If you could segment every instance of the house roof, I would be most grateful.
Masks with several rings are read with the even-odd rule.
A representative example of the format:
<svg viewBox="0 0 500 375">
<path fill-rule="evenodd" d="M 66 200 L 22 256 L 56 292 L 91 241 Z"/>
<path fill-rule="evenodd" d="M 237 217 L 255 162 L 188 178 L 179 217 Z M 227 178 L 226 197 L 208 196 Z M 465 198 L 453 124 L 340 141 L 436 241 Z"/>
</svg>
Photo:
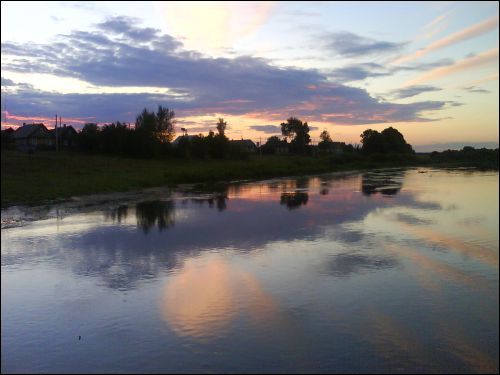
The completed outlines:
<svg viewBox="0 0 500 375">
<path fill-rule="evenodd" d="M 59 136 L 63 138 L 71 136 L 78 133 L 76 131 L 70 124 L 70 126 L 58 127 L 58 130 Z M 51 129 L 50 131 L 55 137 L 55 129 Z"/>
<path fill-rule="evenodd" d="M 194 138 L 199 137 L 196 135 L 181 135 L 183 136 L 178 136 L 172 143 L 172 144 L 177 145 L 181 139 L 183 139 L 185 136 L 188 140 L 192 140 Z"/>
<path fill-rule="evenodd" d="M 48 131 L 46 127 L 42 124 L 27 124 L 29 125 L 24 125 L 16 130 L 12 135 L 14 139 L 16 139 L 27 138 L 31 136 L 36 132 L 41 129 L 43 129 L 46 131 Z"/>
<path fill-rule="evenodd" d="M 248 139 L 243 140 L 243 139 L 241 140 L 234 140 L 230 141 L 231 143 L 242 146 L 251 147 L 256 147 L 255 143 L 252 140 Z"/>
</svg>

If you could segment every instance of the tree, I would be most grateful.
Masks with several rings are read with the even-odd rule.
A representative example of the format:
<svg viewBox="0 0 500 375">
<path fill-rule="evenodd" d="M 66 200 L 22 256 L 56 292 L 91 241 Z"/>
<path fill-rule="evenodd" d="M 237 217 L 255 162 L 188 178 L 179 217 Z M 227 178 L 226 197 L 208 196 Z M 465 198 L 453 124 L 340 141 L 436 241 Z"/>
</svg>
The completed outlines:
<svg viewBox="0 0 500 375">
<path fill-rule="evenodd" d="M 381 134 L 384 140 L 385 146 L 387 151 L 390 152 L 409 154 L 414 152 L 411 146 L 405 140 L 402 134 L 396 129 L 390 127 L 383 130 Z"/>
<path fill-rule="evenodd" d="M 287 145 L 286 141 L 282 140 L 277 136 L 272 136 L 267 139 L 266 143 L 262 146 L 262 152 L 266 154 L 273 154 L 277 153 L 278 149 L 281 147 L 286 147 Z"/>
<path fill-rule="evenodd" d="M 370 129 L 365 130 L 361 135 L 362 150 L 365 154 L 382 153 L 391 153 L 410 154 L 414 153 L 412 147 L 405 140 L 402 134 L 396 129 L 391 127 L 384 129 L 380 134 L 378 131 Z"/>
<path fill-rule="evenodd" d="M 136 130 L 141 131 L 145 133 L 153 134 L 155 132 L 156 128 L 156 116 L 154 112 L 149 112 L 145 107 L 142 112 L 136 117 L 136 121 L 135 126 Z"/>
<path fill-rule="evenodd" d="M 281 123 L 281 127 L 282 135 L 286 137 L 291 139 L 291 143 L 290 143 L 292 151 L 300 153 L 304 152 L 306 150 L 306 146 L 310 143 L 309 128 L 307 122 L 304 123 L 300 120 L 294 117 L 290 117 L 286 123 Z"/>
<path fill-rule="evenodd" d="M 97 151 L 99 147 L 100 135 L 100 131 L 97 124 L 93 123 L 86 123 L 81 131 L 78 135 L 78 143 L 81 149 L 85 151 Z"/>
<path fill-rule="evenodd" d="M 158 139 L 162 142 L 171 142 L 175 134 L 174 125 L 175 121 L 174 119 L 175 115 L 174 111 L 160 105 L 159 105 L 156 117 L 157 122 L 156 126 L 156 130 Z"/>
<path fill-rule="evenodd" d="M 365 154 L 369 154 L 379 152 L 383 152 L 384 150 L 383 140 L 382 137 L 378 131 L 370 129 L 366 129 L 360 136 L 362 145 L 362 150 Z"/>
<path fill-rule="evenodd" d="M 332 142 L 332 140 L 327 130 L 323 130 L 323 131 L 320 135 L 320 139 L 324 142 Z"/>
<path fill-rule="evenodd" d="M 160 105 L 156 113 L 145 108 L 136 118 L 136 126 L 133 138 L 135 152 L 140 155 L 150 155 L 148 156 L 163 154 L 167 153 L 169 149 L 169 145 L 174 135 L 174 119 L 175 115 L 174 111 Z"/>
<path fill-rule="evenodd" d="M 225 135 L 225 130 L 227 126 L 227 124 L 224 120 L 223 118 L 219 118 L 216 127 L 219 134 L 219 136 L 224 137 Z"/>
<path fill-rule="evenodd" d="M 324 150 L 326 150 L 330 148 L 333 143 L 333 142 L 327 130 L 322 130 L 324 131 L 320 134 L 320 138 L 321 140 L 318 144 L 319 149 Z"/>
<path fill-rule="evenodd" d="M 159 105 L 157 113 L 155 115 L 154 111 L 149 112 L 146 108 L 136 117 L 136 129 L 143 132 L 161 142 L 170 142 L 174 136 L 175 133 L 174 128 L 174 119 L 175 115 L 174 111 L 160 105 Z"/>
</svg>

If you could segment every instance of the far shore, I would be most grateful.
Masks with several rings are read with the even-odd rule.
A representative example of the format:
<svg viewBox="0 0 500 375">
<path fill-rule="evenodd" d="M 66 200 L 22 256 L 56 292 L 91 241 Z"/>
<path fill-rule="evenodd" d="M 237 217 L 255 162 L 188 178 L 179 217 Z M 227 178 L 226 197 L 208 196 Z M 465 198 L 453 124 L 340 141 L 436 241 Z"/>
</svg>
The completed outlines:
<svg viewBox="0 0 500 375">
<path fill-rule="evenodd" d="M 101 155 L 88 155 L 79 153 L 46 151 L 29 154 L 3 150 L 1 160 L 1 201 L 2 209 L 17 205 L 27 205 L 32 206 L 69 201 L 77 202 L 82 197 L 99 194 L 118 193 L 129 195 L 133 192 L 148 188 L 177 187 L 181 184 L 209 184 L 239 180 L 260 180 L 278 177 L 308 175 L 335 172 L 355 172 L 382 168 L 399 167 L 475 167 L 498 170 L 498 161 L 494 165 L 467 161 L 443 162 L 437 163 L 431 160 L 428 155 L 418 155 L 412 160 L 373 161 L 365 160 L 341 163 L 331 156 L 253 155 L 246 160 L 148 159 L 135 159 Z"/>
</svg>

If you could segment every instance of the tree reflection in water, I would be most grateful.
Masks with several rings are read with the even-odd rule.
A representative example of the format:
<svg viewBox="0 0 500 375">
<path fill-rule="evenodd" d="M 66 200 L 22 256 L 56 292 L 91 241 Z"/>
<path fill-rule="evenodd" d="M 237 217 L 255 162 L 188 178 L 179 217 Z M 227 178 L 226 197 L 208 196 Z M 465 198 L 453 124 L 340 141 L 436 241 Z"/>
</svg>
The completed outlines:
<svg viewBox="0 0 500 375">
<path fill-rule="evenodd" d="M 119 224 L 127 218 L 128 212 L 128 206 L 126 205 L 122 205 L 118 207 L 118 208 L 110 210 L 104 212 L 105 219 Z"/>
<path fill-rule="evenodd" d="M 363 195 L 368 196 L 379 192 L 384 195 L 395 195 L 401 190 L 402 184 L 404 177 L 404 171 L 386 171 L 380 172 L 375 171 L 362 174 L 362 191 Z"/>
<path fill-rule="evenodd" d="M 302 205 L 306 205 L 308 201 L 308 193 L 306 192 L 299 192 L 295 191 L 297 192 L 285 192 L 281 194 L 280 203 L 281 205 L 285 204 L 286 205 L 288 209 L 294 209 L 299 207 Z"/>
<path fill-rule="evenodd" d="M 228 198 L 226 193 L 223 194 L 219 194 L 215 196 L 207 198 L 195 198 L 191 199 L 192 202 L 197 203 L 203 204 L 204 202 L 208 202 L 209 207 L 213 207 L 215 202 L 218 211 L 224 211 L 227 207 L 226 201 Z"/>
<path fill-rule="evenodd" d="M 145 234 L 147 233 L 151 227 L 156 225 L 160 231 L 174 225 L 175 221 L 175 206 L 174 201 L 170 200 L 165 201 L 149 201 L 141 202 L 136 204 L 136 210 L 137 226 L 142 228 Z"/>
</svg>

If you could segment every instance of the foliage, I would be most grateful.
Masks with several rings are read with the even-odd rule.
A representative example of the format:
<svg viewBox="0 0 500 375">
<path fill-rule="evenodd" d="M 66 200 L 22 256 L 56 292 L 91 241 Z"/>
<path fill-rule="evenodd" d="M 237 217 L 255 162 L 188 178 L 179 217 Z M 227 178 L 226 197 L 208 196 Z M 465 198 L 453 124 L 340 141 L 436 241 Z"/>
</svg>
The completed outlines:
<svg viewBox="0 0 500 375">
<path fill-rule="evenodd" d="M 323 130 L 320 136 L 321 141 L 318 144 L 318 148 L 323 151 L 326 150 L 327 150 L 332 146 L 333 142 L 327 130 Z"/>
<path fill-rule="evenodd" d="M 219 136 L 224 137 L 225 137 L 225 132 L 227 125 L 223 118 L 219 118 L 216 126 L 218 133 Z"/>
<path fill-rule="evenodd" d="M 262 146 L 262 152 L 265 154 L 274 154 L 279 153 L 280 148 L 287 149 L 288 145 L 286 141 L 282 140 L 277 136 L 272 136 L 267 139 L 266 143 Z"/>
<path fill-rule="evenodd" d="M 281 127 L 282 135 L 288 139 L 289 138 L 291 139 L 290 146 L 291 151 L 297 153 L 305 153 L 307 150 L 307 146 L 310 142 L 309 129 L 307 122 L 304 123 L 300 120 L 294 117 L 290 117 L 285 123 L 281 123 Z"/>
<path fill-rule="evenodd" d="M 405 140 L 402 134 L 396 129 L 391 127 L 384 129 L 380 134 L 378 131 L 370 129 L 365 130 L 360 136 L 361 137 L 362 149 L 363 153 L 368 155 L 377 153 L 384 154 L 391 153 L 414 154 L 412 147 Z"/>
</svg>

